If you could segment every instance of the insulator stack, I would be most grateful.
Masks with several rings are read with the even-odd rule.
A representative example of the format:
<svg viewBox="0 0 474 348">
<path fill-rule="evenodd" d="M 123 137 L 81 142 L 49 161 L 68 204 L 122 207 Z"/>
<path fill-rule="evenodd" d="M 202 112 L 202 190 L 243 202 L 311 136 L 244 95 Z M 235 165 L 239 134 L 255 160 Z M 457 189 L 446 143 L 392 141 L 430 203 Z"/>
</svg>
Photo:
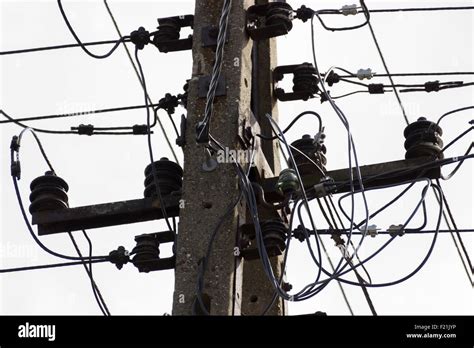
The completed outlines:
<svg viewBox="0 0 474 348">
<path fill-rule="evenodd" d="M 158 196 L 158 193 L 156 189 L 153 167 L 154 167 L 160 192 L 162 196 L 167 196 L 174 192 L 180 191 L 182 187 L 183 170 L 179 165 L 165 158 L 161 158 L 161 159 L 147 166 L 145 170 L 145 187 L 144 196 L 145 198 Z"/>
<path fill-rule="evenodd" d="M 147 269 L 147 265 L 150 261 L 154 261 L 158 260 L 160 255 L 159 244 L 157 240 L 154 235 L 145 234 L 135 237 L 136 245 L 132 252 L 133 256 L 132 263 L 142 272 L 148 272 L 152 269 Z"/>
<path fill-rule="evenodd" d="M 405 158 L 407 159 L 427 156 L 442 159 L 444 158 L 442 151 L 444 145 L 441 137 L 443 133 L 441 127 L 421 116 L 419 119 L 406 127 L 404 131 L 405 141 L 404 146 L 406 150 Z"/>
<path fill-rule="evenodd" d="M 326 146 L 320 142 L 315 141 L 315 139 L 309 135 L 303 135 L 302 138 L 292 143 L 291 151 L 294 157 L 299 172 L 301 176 L 312 174 L 325 176 L 327 172 L 325 167 L 327 163 L 327 159 L 325 155 L 327 151 Z M 315 165 L 316 164 L 320 169 L 318 169 Z"/>
<path fill-rule="evenodd" d="M 307 98 L 305 100 L 309 99 L 312 96 L 317 93 L 319 89 L 318 84 L 317 72 L 313 65 L 309 63 L 303 63 L 294 70 L 293 87 L 293 92 L 303 92 L 307 94 Z"/>
<path fill-rule="evenodd" d="M 41 211 L 65 209 L 69 207 L 67 194 L 69 187 L 67 183 L 63 179 L 59 177 L 52 171 L 47 171 L 44 176 L 39 177 L 33 180 L 30 185 L 31 193 L 29 197 L 31 204 L 29 208 L 30 213 L 40 212 Z"/>
<path fill-rule="evenodd" d="M 177 40 L 180 38 L 180 33 L 181 27 L 178 19 L 174 18 L 166 18 L 160 22 L 160 24 L 158 28 L 158 32 L 156 33 L 155 38 L 156 42 L 163 42 Z"/>
<path fill-rule="evenodd" d="M 278 2 L 274 2 L 269 4 L 268 10 L 265 17 L 265 26 L 278 25 L 284 25 L 287 29 L 288 33 L 293 27 L 292 18 L 293 8 L 287 3 Z"/>
<path fill-rule="evenodd" d="M 265 220 L 260 223 L 260 226 L 263 238 L 264 244 L 266 248 L 269 252 L 269 256 L 275 256 L 279 254 L 276 250 L 284 251 L 286 247 L 286 242 L 288 230 L 287 226 L 283 222 L 279 220 Z M 275 253 L 275 255 L 272 254 Z"/>
</svg>

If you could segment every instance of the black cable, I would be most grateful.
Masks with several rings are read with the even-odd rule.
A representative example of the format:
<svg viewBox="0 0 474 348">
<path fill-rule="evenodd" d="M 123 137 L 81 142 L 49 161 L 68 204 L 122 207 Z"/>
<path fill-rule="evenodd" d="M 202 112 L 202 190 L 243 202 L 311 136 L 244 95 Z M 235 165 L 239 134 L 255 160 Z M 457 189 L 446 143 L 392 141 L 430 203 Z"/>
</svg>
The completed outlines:
<svg viewBox="0 0 474 348">
<path fill-rule="evenodd" d="M 319 124 L 319 132 L 323 131 L 322 130 L 322 121 L 321 116 L 317 113 L 313 111 L 304 111 L 295 117 L 291 122 L 283 131 L 284 134 L 289 131 L 296 122 L 302 117 L 306 115 L 313 115 L 318 118 Z M 272 137 L 265 136 L 261 134 L 257 134 L 258 137 L 264 140 L 275 140 L 279 138 L 278 135 L 276 135 Z"/>
<path fill-rule="evenodd" d="M 100 41 L 83 43 L 79 44 L 67 44 L 52 46 L 40 47 L 24 49 L 6 51 L 0 52 L 0 56 L 18 54 L 36 52 L 53 50 L 71 48 L 80 47 L 84 46 L 85 47 L 90 46 L 101 45 L 112 44 L 116 44 L 118 40 L 106 40 L 104 41 Z M 121 42 L 126 42 L 130 39 L 125 39 Z"/>
<path fill-rule="evenodd" d="M 143 88 L 145 99 L 146 110 L 147 116 L 147 126 L 148 130 L 147 135 L 147 142 L 150 161 L 154 183 L 155 185 L 158 198 L 159 198 L 160 206 L 163 216 L 170 231 L 173 231 L 176 236 L 176 231 L 172 227 L 169 221 L 168 215 L 165 207 L 164 202 L 159 185 L 159 181 L 154 163 L 154 159 L 150 128 L 150 109 L 148 106 L 148 96 L 146 82 L 145 77 L 141 63 L 138 54 L 139 50 L 138 45 L 135 49 L 135 57 L 139 71 L 141 80 L 143 83 Z"/>
<path fill-rule="evenodd" d="M 446 181 L 452 178 L 457 172 L 463 164 L 465 160 L 461 160 L 452 172 L 446 176 L 442 174 L 441 178 Z M 471 151 L 474 147 L 474 142 L 471 142 L 471 143 L 466 152 L 465 151 L 465 156 L 467 156 Z"/>
<path fill-rule="evenodd" d="M 210 315 L 203 301 L 202 296 L 204 288 L 204 279 L 207 268 L 211 255 L 214 241 L 217 235 L 223 224 L 229 215 L 233 212 L 235 208 L 242 199 L 242 192 L 238 197 L 235 203 L 230 204 L 224 215 L 220 218 L 211 235 L 208 244 L 206 255 L 200 260 L 199 267 L 196 290 L 196 300 L 195 305 L 198 303 L 203 313 Z M 192 309 L 195 311 L 195 308 Z"/>
<path fill-rule="evenodd" d="M 440 86 L 436 91 L 451 89 L 467 87 L 474 86 L 474 82 L 465 83 L 461 81 L 461 83 L 455 83 L 450 85 Z M 400 93 L 415 92 L 427 92 L 427 91 L 425 87 L 421 88 L 411 88 L 400 90 Z"/>
<path fill-rule="evenodd" d="M 319 14 L 327 14 L 329 13 L 325 13 L 325 10 L 319 11 L 314 11 L 314 15 L 317 17 L 324 29 L 335 32 L 336 31 L 345 31 L 357 29 L 369 24 L 370 22 L 370 12 L 367 7 L 364 1 L 365 0 L 360 0 L 361 8 L 362 6 L 362 11 L 358 13 L 363 13 L 365 17 L 365 21 L 362 23 L 354 26 L 344 27 L 328 27 L 322 19 Z M 331 14 L 333 14 L 332 11 Z"/>
<path fill-rule="evenodd" d="M 77 132 L 73 131 L 66 131 L 52 130 L 30 127 L 18 121 L 7 114 L 2 110 L 0 110 L 0 114 L 7 118 L 9 121 L 25 129 L 29 128 L 35 131 L 35 132 L 47 134 L 77 134 Z"/>
<path fill-rule="evenodd" d="M 8 120 L 0 120 L 0 124 L 13 123 L 17 122 L 30 121 L 37 121 L 50 119 L 63 118 L 94 115 L 97 114 L 113 112 L 127 111 L 130 110 L 143 109 L 147 107 L 146 105 L 135 105 L 133 106 L 127 106 L 110 108 L 93 110 L 86 111 L 74 112 L 63 114 L 59 114 L 43 115 L 27 117 L 19 118 L 12 118 L 4 114 L 4 113 L 1 109 L 0 112 L 8 118 Z M 150 107 L 159 107 L 161 104 L 151 104 Z"/>
<path fill-rule="evenodd" d="M 154 128 L 156 125 L 158 123 L 169 148 L 177 164 L 179 164 L 179 161 L 172 144 L 161 121 L 158 117 L 157 113 L 157 109 L 155 109 L 153 123 L 149 128 Z M 133 59 L 129 49 L 123 41 L 123 46 L 130 62 L 134 70 L 140 84 L 143 89 L 143 82 L 141 79 L 140 74 L 138 68 Z M 123 36 L 113 13 L 107 1 L 108 0 L 104 0 L 103 2 L 116 30 L 119 37 L 123 37 Z M 148 104 L 152 106 L 154 105 L 148 93 L 147 94 Z"/>
<path fill-rule="evenodd" d="M 0 269 L 0 274 L 6 273 L 23 272 L 21 271 L 39 270 L 57 268 L 63 267 L 83 265 L 83 261 L 75 261 L 77 262 L 72 262 L 53 264 L 39 265 L 31 266 L 27 266 L 14 268 L 4 269 Z M 107 259 L 97 259 L 93 260 L 88 261 L 94 264 L 109 262 L 109 260 Z"/>
<path fill-rule="evenodd" d="M 392 9 L 377 9 L 369 10 L 371 14 L 372 13 L 383 13 L 404 12 L 421 12 L 442 11 L 446 11 L 467 10 L 473 10 L 474 6 L 461 6 L 459 7 L 442 7 L 420 8 L 400 8 Z"/>
<path fill-rule="evenodd" d="M 129 38 L 129 36 L 125 36 L 116 41 L 116 42 L 110 51 L 102 55 L 97 55 L 89 51 L 86 47 L 81 41 L 79 37 L 78 37 L 70 23 L 64 10 L 62 5 L 61 0 L 57 0 L 57 3 L 62 16 L 70 32 L 71 33 L 78 44 L 84 51 L 86 53 L 93 58 L 99 59 L 103 59 L 109 57 L 119 46 L 124 40 Z"/>
<path fill-rule="evenodd" d="M 473 130 L 474 130 L 474 126 L 472 126 L 459 135 L 449 143 L 445 146 L 443 148 L 441 152 L 443 153 L 445 151 L 468 134 Z"/>
<path fill-rule="evenodd" d="M 387 65 L 383 54 L 377 39 L 371 23 L 372 22 L 368 21 L 368 26 L 380 57 L 387 75 L 389 77 L 390 83 L 394 92 L 399 105 L 402 111 L 402 113 L 407 125 L 411 124 L 410 123 L 407 116 L 404 106 L 402 102 L 399 94 L 397 90 L 394 86 L 395 84 L 392 75 L 391 75 Z"/>
<path fill-rule="evenodd" d="M 450 11 L 469 10 L 473 10 L 474 6 L 462 6 L 448 7 L 428 7 L 422 8 L 424 7 L 418 8 L 397 8 L 377 9 L 367 10 L 371 13 L 383 13 L 404 12 L 422 12 L 445 11 Z M 340 15 L 344 13 L 339 9 L 326 9 L 324 10 L 319 10 L 318 13 L 325 15 L 327 14 L 332 15 Z M 362 13 L 365 11 L 357 10 L 357 13 Z"/>
<path fill-rule="evenodd" d="M 464 111 L 474 109 L 474 106 L 467 106 L 469 107 L 464 107 L 453 110 L 450 111 L 446 113 L 439 117 L 438 122 L 437 120 L 437 125 L 439 125 L 442 120 L 446 117 L 453 114 Z"/>
<path fill-rule="evenodd" d="M 439 191 L 445 206 L 450 219 L 457 236 L 460 242 L 463 251 L 467 260 L 472 273 L 474 273 L 474 269 L 466 247 L 465 247 L 464 243 L 460 234 L 455 220 L 451 210 L 445 194 L 442 189 L 442 188 L 438 178 L 437 181 L 437 185 L 438 185 L 440 189 Z"/>
<path fill-rule="evenodd" d="M 419 72 L 415 73 L 391 73 L 390 76 L 395 77 L 406 77 L 427 76 L 444 76 L 467 75 L 474 75 L 474 72 Z M 357 74 L 352 73 L 348 72 L 348 75 L 343 75 L 339 76 L 341 79 L 358 78 Z M 387 74 L 382 74 L 374 73 L 372 77 L 372 78 L 383 77 L 389 77 L 389 75 Z"/>
<path fill-rule="evenodd" d="M 90 280 L 92 289 L 93 291 L 94 297 L 101 311 L 105 316 L 110 315 L 110 313 L 103 299 L 99 289 L 97 285 L 94 280 L 92 273 L 92 265 L 90 262 L 92 261 L 91 257 L 92 253 L 92 244 L 85 231 L 83 231 L 85 236 L 87 236 L 87 240 L 90 244 L 89 245 L 89 258 L 88 262 L 89 264 L 89 269 L 85 260 L 83 263 L 84 268 Z M 74 237 L 71 232 L 67 232 L 79 257 L 84 259 L 77 243 Z M 99 296 L 100 293 L 100 298 Z"/>
</svg>

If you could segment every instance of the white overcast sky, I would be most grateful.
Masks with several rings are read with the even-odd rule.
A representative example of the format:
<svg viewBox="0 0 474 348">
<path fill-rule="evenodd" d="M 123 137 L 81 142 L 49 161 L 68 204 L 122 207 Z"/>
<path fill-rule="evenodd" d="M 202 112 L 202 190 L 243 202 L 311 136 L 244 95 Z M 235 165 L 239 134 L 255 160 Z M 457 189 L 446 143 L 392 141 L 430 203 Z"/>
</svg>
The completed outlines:
<svg viewBox="0 0 474 348">
<path fill-rule="evenodd" d="M 94 60 L 77 48 L 54 51 L 0 57 L 0 108 L 14 117 L 143 104 L 143 92 L 122 47 L 106 60 Z M 77 206 L 131 199 L 143 197 L 143 173 L 148 157 L 145 137 L 92 137 L 41 135 L 44 146 L 59 175 L 68 181 L 70 205 Z M 373 14 L 372 22 L 391 72 L 473 71 L 473 11 Z M 439 236 L 434 252 L 427 264 L 413 279 L 395 287 L 369 290 L 379 314 L 473 314 L 472 290 L 450 235 L 444 234 Z M 75 267 L 0 275 L 0 314 L 99 314 L 83 267 Z M 403 136 L 404 122 L 394 96 L 390 94 L 379 96 L 360 94 L 337 101 L 350 121 L 361 165 L 403 159 Z M 131 265 L 118 272 L 110 263 L 94 267 L 94 275 L 112 314 L 162 314 L 171 312 L 174 276 L 172 271 L 141 274 Z M 61 17 L 55 1 L 24 1 L 0 0 L 0 51 L 74 42 Z M 21 130 L 13 125 L 1 125 L 0 130 L 0 198 L 0 268 L 60 262 L 37 248 L 27 231 L 18 208 L 10 176 L 9 145 L 12 136 Z M 324 71 L 334 65 L 354 71 L 367 67 L 383 74 L 383 68 L 367 27 L 348 32 L 328 33 L 316 23 L 316 44 L 320 68 Z M 191 72 L 191 52 L 162 54 L 150 44 L 140 53 L 152 99 L 156 101 L 168 92 L 178 94 Z M 411 272 L 423 259 L 431 242 L 431 236 L 406 236 L 396 239 L 385 251 L 367 265 L 373 280 L 378 283 L 397 279 Z M 157 26 L 156 18 L 194 13 L 194 1 L 108 1 L 124 35 L 142 26 L 151 31 Z M 314 100 L 309 102 L 279 103 L 281 125 L 286 126 L 297 113 L 310 109 L 321 113 L 326 127 L 329 170 L 347 166 L 345 129 L 329 106 Z M 116 33 L 102 1 L 65 1 L 64 6 L 77 33 L 84 42 L 116 38 Z M 402 94 L 411 121 L 422 115 L 434 121 L 446 111 L 474 104 L 473 88 L 464 88 L 434 93 Z M 473 227 L 473 165 L 471 161 L 450 181 L 443 186 L 460 229 Z M 131 251 L 134 235 L 165 230 L 164 221 L 152 222 L 90 231 L 95 255 L 103 255 L 122 244 Z M 310 28 L 309 23 L 295 22 L 295 28 L 289 35 L 278 39 L 278 58 L 281 65 L 311 61 Z M 145 124 L 145 111 L 137 111 L 37 122 L 31 125 L 45 128 L 64 129 L 81 124 L 108 125 Z M 319 295 L 308 301 L 289 305 L 290 314 L 312 313 L 319 310 L 332 314 L 349 314 L 337 285 L 334 281 Z M 31 137 L 27 135 L 22 144 L 21 155 L 23 175 L 20 184 L 23 199 L 27 202 L 30 182 L 47 169 Z M 289 257 L 288 280 L 299 290 L 314 278 L 314 269 L 304 245 L 294 242 Z M 417 185 L 411 194 L 372 221 L 381 228 L 403 223 L 414 207 L 422 187 Z M 368 8 L 473 5 L 473 1 L 387 1 L 367 0 Z M 445 143 L 467 128 L 473 112 L 452 115 L 442 123 Z M 356 314 L 370 314 L 361 289 L 344 286 Z M 41 238 L 51 249 L 73 255 L 74 251 L 65 234 Z M 368 193 L 370 209 L 376 209 L 395 196 L 400 188 Z M 316 133 L 317 126 L 310 117 L 297 124 L 287 135 L 293 141 L 304 133 Z M 343 1 L 296 1 L 289 1 L 295 9 L 304 3 L 314 9 L 337 8 L 349 3 Z M 365 241 L 360 255 L 367 256 L 386 241 L 386 235 Z M 156 133 L 154 141 L 155 156 L 171 156 L 161 135 Z M 360 21 L 361 17 L 328 16 L 328 23 L 341 26 Z M 428 197 L 429 229 L 434 227 L 438 210 L 431 192 Z M 461 155 L 472 140 L 472 135 L 450 149 L 447 156 Z M 332 95 L 340 95 L 358 88 L 339 84 L 333 88 Z M 340 255 L 329 237 L 325 237 L 325 244 L 334 260 Z M 395 82 L 422 83 L 433 78 L 397 78 Z M 473 257 L 472 236 L 464 235 L 466 245 Z M 318 227 L 327 227 L 312 204 Z M 163 117 L 169 135 L 173 134 L 169 121 Z M 359 199 L 357 208 L 358 220 L 363 216 Z M 422 216 L 418 214 L 411 226 L 421 223 Z M 78 235 L 81 247 L 86 252 L 86 242 Z M 104 52 L 105 47 L 93 47 L 93 52 Z"/>
</svg>

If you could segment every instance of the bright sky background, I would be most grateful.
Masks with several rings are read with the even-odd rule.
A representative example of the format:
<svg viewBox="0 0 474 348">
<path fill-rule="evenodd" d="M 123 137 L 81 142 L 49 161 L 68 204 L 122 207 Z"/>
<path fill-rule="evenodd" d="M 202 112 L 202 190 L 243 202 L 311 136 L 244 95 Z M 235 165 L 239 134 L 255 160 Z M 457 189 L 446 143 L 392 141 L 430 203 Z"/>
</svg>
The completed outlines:
<svg viewBox="0 0 474 348">
<path fill-rule="evenodd" d="M 119 48 L 108 60 L 93 60 L 78 48 L 0 57 L 0 108 L 14 117 L 20 117 L 143 104 L 143 92 L 123 48 Z M 148 160 L 145 136 L 123 137 L 41 135 L 44 146 L 59 175 L 69 182 L 69 205 L 77 206 L 139 198 L 143 191 L 143 172 Z M 373 14 L 372 22 L 391 72 L 473 71 L 473 11 Z M 429 263 L 413 278 L 392 288 L 368 289 L 379 314 L 473 314 L 472 290 L 450 235 L 441 234 Z M 100 314 L 83 267 L 75 267 L 0 275 L 0 314 Z M 380 96 L 360 94 L 337 101 L 350 121 L 361 165 L 403 159 L 403 136 L 404 122 L 393 93 Z M 118 272 L 111 263 L 94 266 L 94 275 L 112 314 L 162 314 L 171 312 L 174 276 L 172 271 L 141 274 L 131 265 Z M 0 0 L 0 51 L 75 42 L 61 18 L 56 1 L 24 1 Z M 11 137 L 21 130 L 13 125 L 1 125 L 0 130 L 0 198 L 0 268 L 61 262 L 44 253 L 34 244 L 21 217 L 10 176 L 9 147 Z M 316 43 L 319 67 L 323 71 L 336 65 L 353 71 L 369 67 L 382 74 L 383 68 L 367 27 L 353 31 L 334 33 L 325 31 L 316 23 Z M 151 97 L 155 102 L 166 93 L 181 93 L 183 84 L 191 72 L 191 51 L 163 54 L 150 44 L 140 53 Z M 424 257 L 431 242 L 431 236 L 406 236 L 396 239 L 384 252 L 366 265 L 375 283 L 398 279 L 414 270 Z M 157 27 L 156 18 L 194 13 L 194 1 L 108 1 L 123 33 L 128 34 L 142 25 L 150 31 Z M 286 126 L 297 113 L 310 109 L 321 113 L 326 127 L 329 170 L 347 167 L 345 130 L 328 103 L 310 102 L 279 103 L 281 126 Z M 84 41 L 116 39 L 117 35 L 102 0 L 86 1 L 64 1 L 64 7 L 78 35 Z M 473 89 L 468 87 L 435 93 L 402 94 L 410 121 L 422 116 L 435 120 L 442 114 L 455 108 L 474 105 Z M 455 177 L 443 186 L 459 228 L 473 228 L 473 161 L 465 164 Z M 134 235 L 165 230 L 164 221 L 152 222 L 90 231 L 95 255 L 107 254 L 120 245 L 132 250 Z M 310 25 L 297 21 L 294 30 L 286 37 L 277 39 L 279 65 L 311 62 Z M 80 124 L 119 126 L 145 123 L 145 110 L 31 123 L 37 127 L 66 130 Z M 349 313 L 335 282 L 311 300 L 289 305 L 290 314 L 313 313 L 319 309 L 332 315 Z M 28 199 L 29 183 L 47 169 L 31 136 L 27 134 L 21 148 L 22 177 L 20 185 L 24 202 Z M 314 271 L 305 247 L 296 241 L 290 251 L 287 279 L 299 290 L 313 278 Z M 384 229 L 404 222 L 417 202 L 422 185 L 417 185 L 413 192 L 372 222 Z M 366 0 L 369 8 L 473 5 L 474 1 L 386 1 Z M 445 144 L 467 128 L 472 111 L 450 116 L 443 124 Z M 72 255 L 76 254 L 67 235 L 53 235 L 41 239 L 51 249 Z M 361 289 L 344 286 L 355 314 L 370 314 Z M 368 193 L 370 209 L 376 209 L 395 196 L 400 188 Z M 308 132 L 314 135 L 318 126 L 309 118 L 297 124 L 287 135 L 291 142 Z M 295 9 L 303 3 L 315 9 L 338 8 L 349 3 L 344 1 L 296 1 L 289 1 Z M 385 235 L 374 239 L 368 238 L 361 250 L 361 256 L 368 255 L 387 240 Z M 155 157 L 171 156 L 160 133 L 154 135 Z M 362 17 L 327 16 L 328 23 L 343 26 L 361 21 Z M 431 191 L 428 197 L 429 229 L 435 226 L 438 209 Z M 462 155 L 472 140 L 467 137 L 449 150 L 447 156 Z M 331 91 L 338 96 L 358 87 L 338 84 Z M 439 78 L 397 78 L 395 82 L 420 83 Z M 334 261 L 340 254 L 328 236 L 325 243 Z M 463 234 L 465 243 L 473 258 L 472 236 Z M 317 226 L 327 228 L 313 203 Z M 174 133 L 166 115 L 161 115 L 170 136 Z M 81 249 L 86 253 L 87 245 L 78 234 Z M 359 199 L 357 212 L 359 221 L 363 215 Z M 411 226 L 415 226 L 423 220 L 418 214 Z M 105 47 L 92 47 L 93 52 L 105 52 Z M 443 81 L 458 80 L 464 77 L 446 77 Z M 177 122 L 183 110 L 179 109 L 175 116 Z"/>
</svg>

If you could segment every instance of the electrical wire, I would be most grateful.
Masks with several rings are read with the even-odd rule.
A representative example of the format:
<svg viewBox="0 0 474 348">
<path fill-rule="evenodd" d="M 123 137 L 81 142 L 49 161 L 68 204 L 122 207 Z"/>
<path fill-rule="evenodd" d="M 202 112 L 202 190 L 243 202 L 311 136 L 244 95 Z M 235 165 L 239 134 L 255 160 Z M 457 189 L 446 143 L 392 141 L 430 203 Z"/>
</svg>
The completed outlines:
<svg viewBox="0 0 474 348">
<path fill-rule="evenodd" d="M 358 160 L 357 152 L 350 129 L 349 123 L 345 115 L 332 99 L 325 86 L 325 81 L 327 76 L 323 79 L 319 69 L 316 57 L 315 35 L 314 24 L 314 16 L 311 20 L 311 40 L 313 60 L 314 66 L 321 85 L 321 89 L 324 96 L 330 103 L 336 114 L 340 119 L 347 131 L 348 141 L 348 160 L 350 179 L 350 191 L 354 192 L 353 180 L 352 159 L 351 153 L 353 153 L 356 168 L 355 172 L 361 189 L 361 194 L 363 198 L 365 213 L 368 220 L 369 215 L 368 204 L 365 195 L 362 177 Z M 351 216 L 354 217 L 355 204 L 354 195 L 352 195 L 352 205 Z M 365 235 L 359 243 L 354 252 L 356 254 L 364 240 Z M 351 240 L 352 224 L 352 219 L 351 222 L 351 230 L 349 231 L 348 242 Z"/>
<path fill-rule="evenodd" d="M 82 111 L 60 114 L 41 115 L 37 115 L 29 117 L 13 118 L 6 115 L 3 110 L 0 110 L 1 114 L 8 118 L 7 120 L 0 120 L 0 124 L 5 124 L 19 122 L 39 121 L 43 120 L 74 117 L 95 115 L 97 114 L 108 113 L 133 110 L 142 109 L 148 107 L 145 105 L 134 105 L 132 106 L 126 106 L 110 108 Z M 149 107 L 159 107 L 161 104 L 150 104 Z"/>
<path fill-rule="evenodd" d="M 147 140 L 148 150 L 152 172 L 154 183 L 156 188 L 156 192 L 159 199 L 161 211 L 164 218 L 169 229 L 169 231 L 173 231 L 176 236 L 176 231 L 172 227 L 169 221 L 168 215 L 165 208 L 164 201 L 162 196 L 157 173 L 154 163 L 155 163 L 154 158 L 150 128 L 150 108 L 148 107 L 146 108 L 147 118 L 147 126 L 148 130 L 147 135 Z M 135 53 L 135 58 L 139 71 L 141 80 L 143 83 L 143 89 L 144 93 L 145 105 L 148 105 L 148 96 L 145 77 L 141 63 L 138 54 L 139 50 L 136 46 Z"/>
<path fill-rule="evenodd" d="M 118 40 L 116 42 L 110 51 L 102 55 L 98 55 L 93 53 L 88 50 L 86 46 L 82 43 L 80 39 L 77 35 L 69 21 L 65 12 L 62 5 L 61 0 L 57 0 L 57 3 L 62 16 L 70 32 L 76 41 L 79 46 L 83 49 L 83 51 L 91 57 L 97 59 L 103 59 L 109 57 L 119 46 L 125 39 L 129 39 L 131 37 L 127 36 L 122 37 Z"/>
<path fill-rule="evenodd" d="M 0 274 L 12 273 L 19 272 L 35 270 L 40 270 L 57 268 L 82 265 L 85 263 L 82 261 L 74 261 L 76 262 L 71 262 L 52 264 L 41 265 L 27 266 L 12 268 L 4 269 L 0 269 Z M 109 260 L 107 259 L 93 259 L 95 260 L 90 260 L 87 262 L 94 264 L 109 262 Z"/>
<path fill-rule="evenodd" d="M 103 41 L 89 42 L 78 44 L 67 44 L 51 46 L 24 49 L 5 51 L 0 52 L 0 56 L 12 55 L 17 54 L 37 52 L 53 50 L 62 49 L 81 47 L 94 46 L 99 45 L 116 44 L 118 40 L 107 40 Z M 122 40 L 124 43 L 129 41 L 131 39 L 127 38 Z"/>
<path fill-rule="evenodd" d="M 445 151 L 460 140 L 468 134 L 473 130 L 474 130 L 474 126 L 472 126 L 466 130 L 459 135 L 445 146 L 443 148 L 441 152 L 442 153 Z"/>
<path fill-rule="evenodd" d="M 50 254 L 56 257 L 65 259 L 70 260 L 81 260 L 82 262 L 86 259 L 80 257 L 76 257 L 64 255 L 53 251 L 46 247 L 38 238 L 35 234 L 32 228 L 25 210 L 19 189 L 18 182 L 18 178 L 14 175 L 12 175 L 13 183 L 15 191 L 21 212 L 26 225 L 31 236 L 41 249 Z M 38 146 L 49 168 L 54 172 L 54 170 L 49 160 L 39 139 L 33 130 L 27 128 L 21 132 L 16 144 L 20 147 L 22 136 L 25 131 L 30 131 L 33 135 L 38 144 Z M 15 162 L 14 157 L 15 150 L 12 147 L 11 152 L 11 161 L 12 165 Z M 88 259 L 107 259 L 109 256 L 93 256 Z M 17 162 L 19 162 L 19 150 L 17 153 Z"/>
<path fill-rule="evenodd" d="M 157 110 L 155 108 L 154 120 L 153 127 L 158 122 L 162 133 L 164 136 L 168 146 L 175 160 L 178 165 L 180 163 L 166 131 L 163 124 L 159 118 L 157 114 Z M 132 57 L 132 55 L 127 45 L 123 41 L 123 46 L 126 52 L 128 58 L 133 68 L 141 86 L 144 88 L 144 84 L 140 76 L 139 70 Z M 123 36 L 113 13 L 107 1 L 108 0 L 104 0 L 104 4 L 109 15 L 111 19 L 119 37 L 123 37 Z M 147 91 L 145 91 L 147 100 L 149 105 L 153 107 L 158 105 L 153 104 L 152 100 Z M 174 120 L 170 117 L 172 122 L 175 129 Z"/>
<path fill-rule="evenodd" d="M 445 194 L 438 179 L 437 180 L 437 184 L 439 187 L 439 191 L 441 199 L 444 200 L 444 205 L 446 208 L 446 210 L 453 226 L 453 228 L 459 240 L 462 250 L 467 261 L 470 269 L 471 271 L 471 277 L 474 272 L 474 268 L 470 258 L 469 254 L 460 234 L 458 230 L 457 224 L 455 220 L 451 210 Z M 445 216 L 446 222 L 448 226 L 449 230 L 451 228 Z"/>
<path fill-rule="evenodd" d="M 380 46 L 378 41 L 371 23 L 369 19 L 368 24 L 368 26 L 372 37 L 380 57 L 384 67 L 386 73 L 390 81 L 392 88 L 397 100 L 401 110 L 404 118 L 407 125 L 411 124 L 410 123 L 407 116 L 406 111 L 394 82 L 393 78 L 389 70 Z"/>
<path fill-rule="evenodd" d="M 285 129 L 283 130 L 283 134 L 286 134 L 294 125 L 299 119 L 306 115 L 312 115 L 316 117 L 318 119 L 319 123 L 319 132 L 323 131 L 322 130 L 322 123 L 321 116 L 317 113 L 313 111 L 304 111 L 295 117 Z M 279 138 L 277 135 L 272 137 L 268 137 L 264 135 L 260 134 L 255 135 L 264 140 L 275 140 Z"/>
<path fill-rule="evenodd" d="M 468 107 L 457 108 L 459 109 L 452 110 L 446 113 L 439 117 L 436 124 L 439 125 L 443 119 L 450 115 L 458 113 L 464 111 L 474 109 L 474 106 L 466 106 Z"/>
<path fill-rule="evenodd" d="M 84 260 L 83 265 L 86 272 L 90 281 L 93 292 L 94 297 L 100 309 L 104 316 L 110 315 L 108 308 L 103 298 L 99 288 L 96 283 L 93 277 L 92 270 L 92 262 L 91 264 L 92 259 L 90 258 L 92 255 L 92 244 L 86 232 L 83 231 L 85 237 L 89 244 L 89 258 L 88 262 L 89 268 Z M 68 234 L 79 257 L 83 258 L 82 254 L 76 241 L 72 233 L 68 231 Z"/>
<path fill-rule="evenodd" d="M 450 174 L 446 175 L 442 174 L 441 177 L 442 179 L 446 181 L 451 179 L 457 172 L 460 169 L 464 162 L 464 159 L 460 161 L 459 162 L 455 168 Z M 474 142 L 471 142 L 470 146 L 469 147 L 465 153 L 465 156 L 462 157 L 467 158 L 473 158 L 467 155 L 470 153 L 474 146 Z"/>
<path fill-rule="evenodd" d="M 363 13 L 365 17 L 365 21 L 362 23 L 354 26 L 344 27 L 328 27 L 320 16 L 320 14 L 327 14 L 326 11 L 328 11 L 329 10 L 313 11 L 315 16 L 317 17 L 324 29 L 335 32 L 336 31 L 343 31 L 354 30 L 365 26 L 369 24 L 370 20 L 370 12 L 367 7 L 364 1 L 365 0 L 360 0 L 362 11 L 359 13 Z"/>
<path fill-rule="evenodd" d="M 408 77 L 429 76 L 445 76 L 468 75 L 474 75 L 474 72 L 417 72 L 413 73 L 391 73 L 390 76 L 395 77 Z M 360 78 L 357 76 L 358 75 L 346 70 L 344 71 L 349 74 L 348 75 L 344 75 L 338 76 L 341 78 L 347 79 L 354 78 Z M 386 74 L 373 73 L 372 78 L 387 77 L 390 75 Z"/>
</svg>

